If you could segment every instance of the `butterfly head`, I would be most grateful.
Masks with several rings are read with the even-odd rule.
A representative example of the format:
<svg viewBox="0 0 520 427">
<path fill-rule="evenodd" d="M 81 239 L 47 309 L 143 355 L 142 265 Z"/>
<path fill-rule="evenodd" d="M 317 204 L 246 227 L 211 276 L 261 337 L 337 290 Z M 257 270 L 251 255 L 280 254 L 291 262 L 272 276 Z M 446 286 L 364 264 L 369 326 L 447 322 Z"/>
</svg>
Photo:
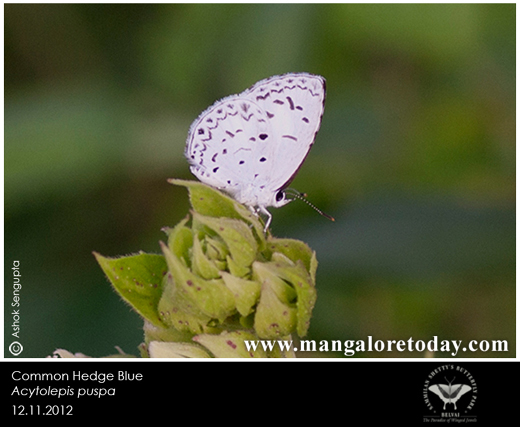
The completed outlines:
<svg viewBox="0 0 520 427">
<path fill-rule="evenodd" d="M 278 190 L 274 195 L 271 205 L 272 206 L 278 208 L 283 206 L 295 199 L 287 198 L 286 196 L 286 192 L 283 190 Z"/>
</svg>

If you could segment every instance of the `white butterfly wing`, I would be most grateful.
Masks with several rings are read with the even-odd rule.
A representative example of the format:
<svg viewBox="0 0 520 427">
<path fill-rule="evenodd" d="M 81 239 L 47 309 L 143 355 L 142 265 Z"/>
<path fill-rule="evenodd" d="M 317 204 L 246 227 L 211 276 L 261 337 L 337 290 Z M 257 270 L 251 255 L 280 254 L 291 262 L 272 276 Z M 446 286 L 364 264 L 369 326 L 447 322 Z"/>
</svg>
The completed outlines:
<svg viewBox="0 0 520 427">
<path fill-rule="evenodd" d="M 269 145 L 270 152 L 265 154 L 270 167 L 268 179 L 268 186 L 271 191 L 276 191 L 287 186 L 296 174 L 313 144 L 320 125 L 324 109 L 325 95 L 325 82 L 324 77 L 303 73 L 275 76 L 257 83 L 241 95 L 258 104 L 266 114 L 269 119 L 273 132 L 268 138 L 272 138 Z"/>
<path fill-rule="evenodd" d="M 445 386 L 440 384 L 436 384 L 434 385 L 429 387 L 428 389 L 432 392 L 436 394 L 444 403 L 448 403 L 449 401 L 449 394 L 444 390 L 440 387 L 447 387 Z"/>
<path fill-rule="evenodd" d="M 207 110 L 191 125 L 185 153 L 191 165 L 190 170 L 203 182 L 228 192 L 236 196 L 240 196 L 239 192 L 247 185 L 256 185 L 258 176 L 268 176 L 268 167 L 263 153 L 267 151 L 266 145 L 270 142 L 265 140 L 265 136 L 273 133 L 267 116 L 256 104 L 238 95 L 221 100 Z"/>
<path fill-rule="evenodd" d="M 471 390 L 470 386 L 464 384 L 460 385 L 461 384 L 456 384 L 452 386 L 452 391 L 454 388 L 454 392 L 452 394 L 452 402 L 455 403 L 459 400 L 461 396 L 465 394 Z"/>
<path fill-rule="evenodd" d="M 324 107 L 325 93 L 325 81 L 322 77 L 303 73 L 271 77 L 261 81 L 240 94 L 228 97 L 216 103 L 201 114 L 190 127 L 185 153 L 191 165 L 190 170 L 202 182 L 228 192 L 240 202 L 252 206 L 268 206 L 273 205 L 276 192 L 286 186 L 292 180 L 311 148 L 320 125 Z"/>
</svg>

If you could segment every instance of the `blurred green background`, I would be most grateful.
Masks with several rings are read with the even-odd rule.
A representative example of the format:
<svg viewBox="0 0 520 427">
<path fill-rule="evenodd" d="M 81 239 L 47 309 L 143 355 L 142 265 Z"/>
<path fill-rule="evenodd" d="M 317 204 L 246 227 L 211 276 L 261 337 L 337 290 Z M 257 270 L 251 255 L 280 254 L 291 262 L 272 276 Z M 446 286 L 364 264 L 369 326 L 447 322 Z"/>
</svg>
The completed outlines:
<svg viewBox="0 0 520 427">
<path fill-rule="evenodd" d="M 202 5 L 71 5 L 5 4 L 5 16 L 5 291 L 5 356 L 11 339 L 12 261 L 19 260 L 23 287 L 21 294 L 21 341 L 25 357 L 44 357 L 59 347 L 97 357 L 113 353 L 115 344 L 135 355 L 142 338 L 141 321 L 114 293 L 92 255 L 93 250 L 110 257 L 142 251 L 160 253 L 161 227 L 175 225 L 189 210 L 186 190 L 166 184 L 167 177 L 193 179 L 183 154 L 188 128 L 199 113 L 219 98 L 240 92 L 259 80 L 280 73 L 304 71 L 325 76 L 328 90 L 325 114 L 316 143 L 291 187 L 307 193 L 310 201 L 337 219 L 333 224 L 299 201 L 273 212 L 273 235 L 303 240 L 318 252 L 318 299 L 308 338 L 318 340 L 415 339 L 508 340 L 508 353 L 481 352 L 458 354 L 464 357 L 515 357 L 515 89 L 515 4 L 286 5 L 274 4 Z M 357 357 L 423 357 L 418 352 L 357 354 Z M 315 357 L 343 356 L 319 353 Z"/>
</svg>

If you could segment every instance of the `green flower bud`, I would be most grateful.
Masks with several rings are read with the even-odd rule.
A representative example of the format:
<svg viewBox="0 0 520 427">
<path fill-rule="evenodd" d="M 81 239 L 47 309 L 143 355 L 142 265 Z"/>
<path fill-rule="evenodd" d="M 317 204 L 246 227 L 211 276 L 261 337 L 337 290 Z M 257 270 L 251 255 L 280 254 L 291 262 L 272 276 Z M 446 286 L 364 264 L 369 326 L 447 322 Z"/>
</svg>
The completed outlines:
<svg viewBox="0 0 520 427">
<path fill-rule="evenodd" d="M 98 261 L 114 287 L 123 297 L 145 320 L 145 340 L 141 353 L 149 357 L 293 357 L 294 353 L 282 353 L 276 349 L 268 353 L 262 349 L 251 350 L 245 347 L 244 340 L 272 339 L 289 339 L 293 332 L 303 337 L 307 332 L 316 298 L 315 275 L 317 264 L 315 254 L 305 243 L 290 239 L 278 239 L 264 233 L 260 219 L 247 208 L 219 191 L 196 181 L 169 180 L 174 184 L 188 187 L 193 212 L 173 228 L 164 230 L 168 237 L 167 243 L 161 243 L 162 255 L 140 254 L 128 257 L 109 259 L 96 254 Z"/>
</svg>

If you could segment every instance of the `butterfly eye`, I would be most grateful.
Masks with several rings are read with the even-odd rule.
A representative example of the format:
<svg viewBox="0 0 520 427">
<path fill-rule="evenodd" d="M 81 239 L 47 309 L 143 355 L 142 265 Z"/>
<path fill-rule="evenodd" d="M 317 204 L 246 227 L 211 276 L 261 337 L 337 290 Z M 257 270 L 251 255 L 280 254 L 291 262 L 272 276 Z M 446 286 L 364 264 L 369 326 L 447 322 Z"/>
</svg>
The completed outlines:
<svg viewBox="0 0 520 427">
<path fill-rule="evenodd" d="M 285 195 L 284 191 L 280 191 L 276 194 L 276 198 L 275 196 L 277 202 L 279 202 L 284 199 Z"/>
</svg>

